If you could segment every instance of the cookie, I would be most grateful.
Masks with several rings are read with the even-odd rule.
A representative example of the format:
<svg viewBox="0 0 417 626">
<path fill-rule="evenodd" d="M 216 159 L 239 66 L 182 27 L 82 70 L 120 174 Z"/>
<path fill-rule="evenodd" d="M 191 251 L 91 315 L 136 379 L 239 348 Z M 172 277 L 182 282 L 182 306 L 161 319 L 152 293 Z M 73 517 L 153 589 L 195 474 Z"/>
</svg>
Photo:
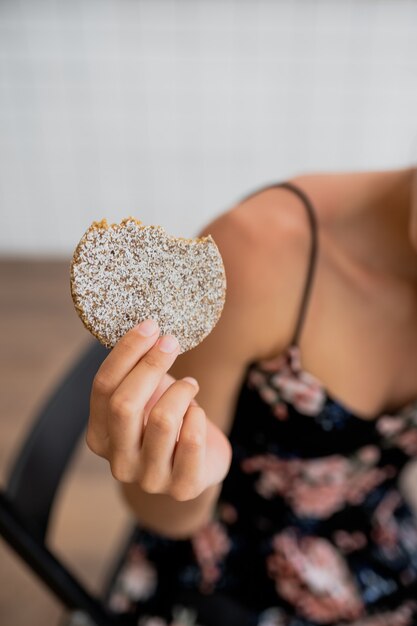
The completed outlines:
<svg viewBox="0 0 417 626">
<path fill-rule="evenodd" d="M 211 235 L 191 239 L 170 236 L 160 225 L 146 225 L 131 216 L 118 223 L 109 225 L 106 220 L 94 222 L 87 230 L 76 247 L 71 263 L 70 274 L 71 295 L 77 312 L 87 329 L 106 347 L 112 348 L 127 331 L 144 319 L 153 318 L 159 323 L 161 334 L 174 334 L 180 343 L 180 354 L 198 345 L 212 330 L 220 318 L 226 297 L 226 275 L 220 252 Z"/>
</svg>

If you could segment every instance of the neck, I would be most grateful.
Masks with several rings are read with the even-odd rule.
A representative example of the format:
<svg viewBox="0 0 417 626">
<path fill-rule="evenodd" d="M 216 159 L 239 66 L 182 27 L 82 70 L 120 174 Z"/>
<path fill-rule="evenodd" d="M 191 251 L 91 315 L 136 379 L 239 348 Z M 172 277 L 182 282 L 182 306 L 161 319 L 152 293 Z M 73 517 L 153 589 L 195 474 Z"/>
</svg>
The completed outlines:
<svg viewBox="0 0 417 626">
<path fill-rule="evenodd" d="M 417 169 L 407 169 L 359 174 L 362 178 L 358 180 L 358 197 L 354 207 L 344 215 L 336 227 L 341 245 L 346 248 L 358 263 L 373 272 L 412 283 L 417 289 L 417 247 L 413 243 L 411 235 L 411 222 L 417 212 Z"/>
</svg>

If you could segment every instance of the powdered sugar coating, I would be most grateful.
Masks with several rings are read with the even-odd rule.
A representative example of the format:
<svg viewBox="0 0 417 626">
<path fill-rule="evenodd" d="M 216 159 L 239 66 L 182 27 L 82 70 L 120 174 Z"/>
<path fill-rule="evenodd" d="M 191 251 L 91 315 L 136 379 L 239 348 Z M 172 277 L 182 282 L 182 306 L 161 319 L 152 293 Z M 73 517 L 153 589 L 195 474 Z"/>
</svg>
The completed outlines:
<svg viewBox="0 0 417 626">
<path fill-rule="evenodd" d="M 151 317 L 158 321 L 162 334 L 174 334 L 180 343 L 180 354 L 198 345 L 211 331 L 219 319 L 224 305 L 226 290 L 226 276 L 220 252 L 211 236 L 193 239 L 170 237 L 161 226 L 146 226 L 134 218 L 127 218 L 119 224 L 108 225 L 106 221 L 94 222 L 82 238 L 75 251 L 71 266 L 71 292 L 75 307 L 84 324 L 106 347 L 111 348 L 131 328 L 141 321 Z"/>
</svg>

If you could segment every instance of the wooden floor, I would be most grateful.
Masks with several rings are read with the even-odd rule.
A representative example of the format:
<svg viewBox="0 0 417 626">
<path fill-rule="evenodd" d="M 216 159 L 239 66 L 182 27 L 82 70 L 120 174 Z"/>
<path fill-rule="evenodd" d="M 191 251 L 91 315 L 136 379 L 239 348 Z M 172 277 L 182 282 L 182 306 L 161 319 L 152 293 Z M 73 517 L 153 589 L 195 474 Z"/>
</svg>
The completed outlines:
<svg viewBox="0 0 417 626">
<path fill-rule="evenodd" d="M 0 264 L 0 351 L 0 481 L 4 483 L 8 466 L 37 409 L 71 363 L 91 339 L 75 312 L 69 291 L 69 262 L 10 261 L 2 260 Z M 59 497 L 51 535 L 51 544 L 82 580 L 93 589 L 99 589 L 129 521 L 106 462 L 92 454 L 82 442 Z M 63 614 L 60 607 L 0 539 L 0 624 L 10 626 L 54 626 Z"/>
<path fill-rule="evenodd" d="M 75 313 L 69 292 L 69 262 L 11 261 L 2 260 L 0 264 L 0 342 L 1 350 L 0 373 L 0 480 L 4 482 L 8 466 L 37 409 L 72 361 L 92 339 Z M 77 574 L 93 589 L 99 589 L 108 566 L 119 547 L 119 541 L 128 527 L 129 517 L 120 499 L 106 462 L 98 458 L 87 449 L 82 441 L 77 455 L 59 498 L 51 539 L 52 545 Z M 0 540 L 0 623 L 9 626 L 54 626 L 62 613 L 59 606 Z M 411 466 L 405 480 L 407 490 L 417 506 L 417 470 Z"/>
</svg>

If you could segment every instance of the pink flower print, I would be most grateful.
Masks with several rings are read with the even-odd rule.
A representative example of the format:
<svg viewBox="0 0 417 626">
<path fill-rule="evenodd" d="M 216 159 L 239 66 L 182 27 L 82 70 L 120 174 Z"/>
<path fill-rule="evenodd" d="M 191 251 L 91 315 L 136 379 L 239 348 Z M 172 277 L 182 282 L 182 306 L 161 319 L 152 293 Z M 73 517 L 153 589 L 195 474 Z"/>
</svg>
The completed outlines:
<svg viewBox="0 0 417 626">
<path fill-rule="evenodd" d="M 325 404 L 326 396 L 323 386 L 315 377 L 301 369 L 299 361 L 299 351 L 298 347 L 291 347 L 284 355 L 268 360 L 261 360 L 251 370 L 248 376 L 249 385 L 257 389 L 262 398 L 272 407 L 275 415 L 280 419 L 286 419 L 288 415 L 284 401 L 290 403 L 298 410 L 307 415 L 317 415 Z"/>
<path fill-rule="evenodd" d="M 338 530 L 333 533 L 333 541 L 344 554 L 350 554 L 350 553 L 361 549 L 367 545 L 367 538 L 363 532 L 357 531 L 351 533 L 343 530 Z"/>
<path fill-rule="evenodd" d="M 195 610 L 189 607 L 185 607 L 181 605 L 175 605 L 172 610 L 173 620 L 168 623 L 166 620 L 158 616 L 148 616 L 150 615 L 142 616 L 139 620 L 137 626 L 200 626 L 196 621 L 196 616 L 197 614 Z"/>
<path fill-rule="evenodd" d="M 370 465 L 368 466 L 374 465 L 378 462 L 381 456 L 380 450 L 374 445 L 368 445 L 359 449 L 356 453 L 356 458 L 363 464 Z"/>
<path fill-rule="evenodd" d="M 326 399 L 326 395 L 323 386 L 320 381 L 312 375 L 301 368 L 300 359 L 300 351 L 297 346 L 293 346 L 287 350 L 287 359 L 284 359 L 276 373 L 271 377 L 271 381 L 284 400 L 291 403 L 298 410 L 307 415 L 317 415 L 323 407 Z"/>
<path fill-rule="evenodd" d="M 353 475 L 349 485 L 347 486 L 346 495 L 346 501 L 353 505 L 359 505 L 371 491 L 385 480 L 393 477 L 396 475 L 397 471 L 395 467 L 390 465 L 383 467 L 375 467 L 356 472 L 356 481 L 354 475 Z"/>
<path fill-rule="evenodd" d="M 357 589 L 344 560 L 326 539 L 315 537 L 297 537 L 294 531 L 289 529 L 273 537 L 272 543 L 273 551 L 267 558 L 267 567 L 268 575 L 274 580 L 277 592 L 286 600 L 292 604 L 300 615 L 323 624 L 328 624 L 337 620 L 353 620 L 361 616 L 364 608 Z"/>
<path fill-rule="evenodd" d="M 249 373 L 248 376 L 248 382 L 251 386 L 259 389 L 259 388 L 263 387 L 266 381 L 266 378 L 264 374 L 258 370 L 252 368 Z"/>
<path fill-rule="evenodd" d="M 289 415 L 287 406 L 283 403 L 279 402 L 273 406 L 272 409 L 273 414 L 281 421 L 288 419 L 288 415 Z"/>
<path fill-rule="evenodd" d="M 388 437 L 392 437 L 396 435 L 403 430 L 405 423 L 403 419 L 399 416 L 392 417 L 388 415 L 384 415 L 378 419 L 376 423 L 377 429 L 383 436 Z"/>
<path fill-rule="evenodd" d="M 132 606 L 132 602 L 130 598 L 126 594 L 121 591 L 116 591 L 116 590 L 112 592 L 108 602 L 109 608 L 115 613 L 120 613 L 129 612 Z"/>
<path fill-rule="evenodd" d="M 403 498 L 398 491 L 393 489 L 387 493 L 375 509 L 372 520 L 372 529 L 371 536 L 377 545 L 382 554 L 388 559 L 396 559 L 403 550 L 410 555 L 410 565 L 411 563 L 411 555 L 416 554 L 417 550 L 417 530 L 414 519 L 402 518 L 397 518 L 395 514 L 397 508 L 401 506 L 403 502 Z M 405 586 L 416 579 L 415 567 L 404 569 L 401 573 L 401 579 Z"/>
<path fill-rule="evenodd" d="M 304 371 L 297 376 L 292 373 L 288 374 L 280 373 L 275 374 L 272 379 L 275 387 L 279 390 L 281 398 L 295 407 L 299 412 L 313 416 L 319 414 L 323 407 L 325 402 L 325 393 L 320 383 L 316 382 L 314 378 Z"/>
<path fill-rule="evenodd" d="M 417 608 L 417 603 L 413 601 L 407 601 L 394 610 L 376 614 L 360 619 L 348 625 L 351 626 L 413 626 L 415 623 L 414 619 L 415 611 Z"/>
<path fill-rule="evenodd" d="M 359 505 L 371 491 L 389 477 L 396 473 L 392 466 L 374 467 L 380 457 L 379 452 L 375 446 L 367 446 L 361 449 L 353 457 L 343 457 L 336 455 L 322 459 L 315 459 L 305 463 L 303 480 L 298 481 L 292 495 L 294 502 L 294 510 L 300 514 L 312 514 L 316 517 L 325 517 L 347 505 Z"/>
<path fill-rule="evenodd" d="M 304 461 L 301 467 L 309 482 L 320 483 L 328 482 L 338 484 L 343 484 L 350 468 L 349 458 L 338 455 L 331 455 L 331 456 Z"/>
<path fill-rule="evenodd" d="M 304 461 L 300 474 L 294 482 L 292 490 L 288 495 L 288 499 L 295 513 L 300 516 L 307 516 L 319 518 L 326 518 L 336 511 L 341 509 L 346 503 L 347 482 L 350 468 L 348 460 L 337 455 L 331 457 Z"/>
<path fill-rule="evenodd" d="M 260 395 L 268 404 L 273 405 L 278 402 L 279 398 L 279 396 L 278 392 L 274 389 L 266 385 L 263 386 L 259 388 L 259 393 Z"/>
<path fill-rule="evenodd" d="M 138 626 L 169 626 L 165 619 L 162 618 L 157 616 L 144 616 L 139 619 Z"/>
<path fill-rule="evenodd" d="M 407 420 L 407 422 L 410 426 L 414 426 L 417 427 L 417 401 L 410 403 L 404 407 L 400 414 L 403 417 Z"/>
<path fill-rule="evenodd" d="M 402 410 L 400 414 L 393 416 L 389 415 L 385 415 L 380 418 L 377 423 L 377 429 L 384 438 L 384 444 L 388 447 L 398 447 L 406 454 L 411 457 L 417 456 L 417 405 L 409 405 Z"/>
<path fill-rule="evenodd" d="M 201 575 L 200 591 L 207 594 L 212 593 L 221 574 L 219 565 L 230 550 L 231 546 L 231 542 L 223 524 L 216 520 L 211 520 L 192 535 L 191 540 L 195 556 L 200 567 Z"/>
<path fill-rule="evenodd" d="M 115 583 L 114 591 L 110 597 L 109 604 L 110 608 L 115 611 L 126 611 L 129 603 L 141 600 L 146 600 L 154 594 L 157 584 L 157 572 L 155 567 L 146 557 L 146 552 L 141 546 L 135 545 L 129 551 L 126 560 L 118 574 Z"/>
<path fill-rule="evenodd" d="M 372 539 L 377 543 L 382 552 L 389 558 L 395 557 L 398 551 L 399 537 L 399 529 L 398 524 L 394 516 L 394 512 L 401 503 L 402 499 L 398 491 L 392 489 L 384 497 L 375 509 L 372 520 L 373 524 L 373 528 L 371 534 Z"/>
<path fill-rule="evenodd" d="M 238 513 L 236 508 L 231 504 L 227 502 L 220 502 L 218 505 L 218 513 L 220 520 L 227 524 L 232 524 L 236 522 L 238 518 Z"/>
<path fill-rule="evenodd" d="M 397 437 L 396 441 L 396 445 L 400 448 L 409 456 L 417 456 L 417 429 L 415 428 L 412 430 L 410 429 L 402 433 Z"/>
<path fill-rule="evenodd" d="M 275 416 L 280 420 L 285 420 L 288 416 L 288 410 L 286 406 L 280 399 L 278 391 L 269 385 L 267 377 L 265 373 L 252 368 L 248 375 L 248 385 L 252 388 L 256 388 L 261 397 L 270 407 Z"/>
<path fill-rule="evenodd" d="M 246 473 L 260 472 L 260 477 L 255 486 L 257 492 L 265 498 L 270 499 L 276 494 L 287 495 L 287 491 L 291 484 L 299 473 L 302 461 L 297 459 L 291 460 L 283 460 L 273 454 L 269 454 L 249 457 L 241 461 L 241 469 Z"/>
<path fill-rule="evenodd" d="M 392 466 L 375 467 L 381 455 L 375 446 L 367 446 L 360 449 L 351 457 L 336 455 L 315 459 L 282 459 L 270 453 L 247 458 L 241 462 L 241 469 L 247 473 L 260 472 L 259 477 L 254 486 L 256 491 L 264 498 L 270 499 L 277 495 L 283 497 L 299 517 L 326 518 L 346 505 L 361 503 L 368 493 L 396 471 Z"/>
</svg>

